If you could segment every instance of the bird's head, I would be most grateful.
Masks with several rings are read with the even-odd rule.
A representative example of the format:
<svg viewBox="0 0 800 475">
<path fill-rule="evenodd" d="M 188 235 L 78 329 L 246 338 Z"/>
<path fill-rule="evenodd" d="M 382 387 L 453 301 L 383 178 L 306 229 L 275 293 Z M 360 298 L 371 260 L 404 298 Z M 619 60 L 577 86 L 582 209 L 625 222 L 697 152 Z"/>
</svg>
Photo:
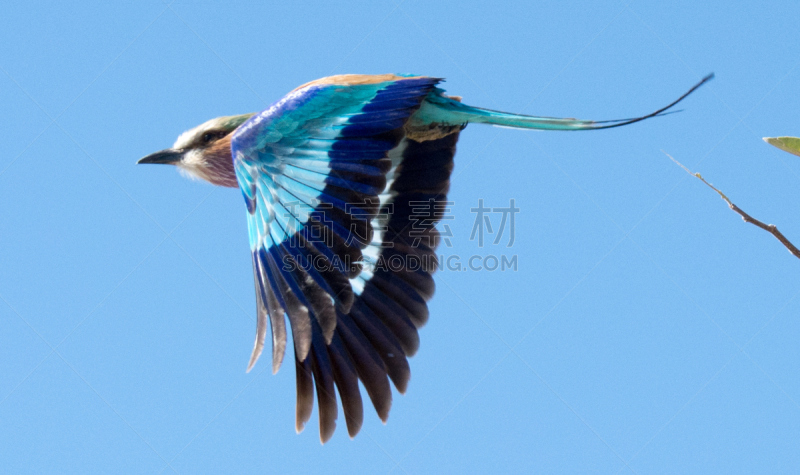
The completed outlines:
<svg viewBox="0 0 800 475">
<path fill-rule="evenodd" d="M 219 117 L 208 121 L 181 134 L 176 141 L 173 147 L 150 154 L 139 160 L 137 164 L 169 164 L 177 166 L 183 173 L 192 178 L 202 179 L 219 186 L 237 187 L 231 149 L 231 138 L 233 131 L 253 115 L 253 113 L 240 115 Z"/>
</svg>

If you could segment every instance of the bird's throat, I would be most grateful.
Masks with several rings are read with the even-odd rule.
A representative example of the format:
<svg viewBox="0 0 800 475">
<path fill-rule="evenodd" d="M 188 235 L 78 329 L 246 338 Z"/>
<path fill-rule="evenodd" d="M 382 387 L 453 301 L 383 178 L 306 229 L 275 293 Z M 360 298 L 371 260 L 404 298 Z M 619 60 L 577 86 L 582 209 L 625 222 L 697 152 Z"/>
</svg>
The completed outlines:
<svg viewBox="0 0 800 475">
<path fill-rule="evenodd" d="M 189 151 L 182 161 L 178 165 L 190 176 L 204 180 L 218 186 L 231 187 L 238 187 L 238 183 L 236 178 L 232 156 L 230 134 L 216 141 L 204 149 Z"/>
</svg>

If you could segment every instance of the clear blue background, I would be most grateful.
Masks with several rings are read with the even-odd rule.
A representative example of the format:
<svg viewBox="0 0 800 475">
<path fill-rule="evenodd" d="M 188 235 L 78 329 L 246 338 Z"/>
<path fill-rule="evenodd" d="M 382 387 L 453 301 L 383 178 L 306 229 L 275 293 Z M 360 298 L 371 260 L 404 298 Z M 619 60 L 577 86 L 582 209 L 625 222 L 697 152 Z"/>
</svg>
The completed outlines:
<svg viewBox="0 0 800 475">
<path fill-rule="evenodd" d="M 373 1 L 233 2 L 5 2 L 0 20 L 0 405 L 0 472 L 318 472 L 771 473 L 800 471 L 800 263 L 767 233 L 743 222 L 711 191 L 667 159 L 662 149 L 725 191 L 740 206 L 800 242 L 800 159 L 763 144 L 761 136 L 800 135 L 799 5 L 795 2 L 560 1 L 556 2 Z M 396 395 L 387 426 L 368 408 L 360 436 L 348 439 L 342 418 L 333 440 L 321 447 L 315 415 L 303 434 L 294 434 L 294 372 L 290 364 L 271 377 L 268 358 L 245 374 L 254 333 L 254 296 L 241 193 L 181 178 L 174 168 L 133 165 L 140 156 L 171 145 L 179 133 L 212 117 L 257 111 L 305 81 L 336 73 L 411 72 L 448 78 L 445 87 L 472 105 L 542 115 L 608 120 L 642 114 L 667 104 L 712 70 L 718 77 L 684 102 L 682 113 L 615 130 L 581 133 L 533 133 L 471 125 L 461 135 L 451 191 L 453 244 L 444 255 L 518 255 L 518 272 L 441 272 L 407 395 Z M 514 247 L 479 245 L 468 239 L 479 197 L 489 206 L 506 206 L 512 197 L 520 208 Z"/>
</svg>

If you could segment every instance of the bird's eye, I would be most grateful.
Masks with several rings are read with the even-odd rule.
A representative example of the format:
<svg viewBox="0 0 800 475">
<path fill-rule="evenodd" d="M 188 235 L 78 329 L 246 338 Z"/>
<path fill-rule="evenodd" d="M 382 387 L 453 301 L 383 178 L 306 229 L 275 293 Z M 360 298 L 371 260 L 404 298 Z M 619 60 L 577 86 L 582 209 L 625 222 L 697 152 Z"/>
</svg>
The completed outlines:
<svg viewBox="0 0 800 475">
<path fill-rule="evenodd" d="M 203 144 L 207 144 L 214 140 L 221 138 L 225 136 L 225 133 L 220 131 L 216 131 L 218 132 L 208 132 L 203 135 L 201 139 Z"/>
</svg>

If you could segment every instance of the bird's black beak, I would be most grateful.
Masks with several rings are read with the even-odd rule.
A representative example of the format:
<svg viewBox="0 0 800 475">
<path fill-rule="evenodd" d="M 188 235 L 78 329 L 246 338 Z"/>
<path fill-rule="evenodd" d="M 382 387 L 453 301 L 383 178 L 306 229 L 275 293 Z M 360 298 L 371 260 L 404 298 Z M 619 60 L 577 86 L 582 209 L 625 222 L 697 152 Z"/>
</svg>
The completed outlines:
<svg viewBox="0 0 800 475">
<path fill-rule="evenodd" d="M 159 151 L 146 156 L 140 159 L 136 164 L 175 164 L 181 161 L 184 154 L 184 150 L 178 149 L 164 149 L 166 150 Z"/>
</svg>

